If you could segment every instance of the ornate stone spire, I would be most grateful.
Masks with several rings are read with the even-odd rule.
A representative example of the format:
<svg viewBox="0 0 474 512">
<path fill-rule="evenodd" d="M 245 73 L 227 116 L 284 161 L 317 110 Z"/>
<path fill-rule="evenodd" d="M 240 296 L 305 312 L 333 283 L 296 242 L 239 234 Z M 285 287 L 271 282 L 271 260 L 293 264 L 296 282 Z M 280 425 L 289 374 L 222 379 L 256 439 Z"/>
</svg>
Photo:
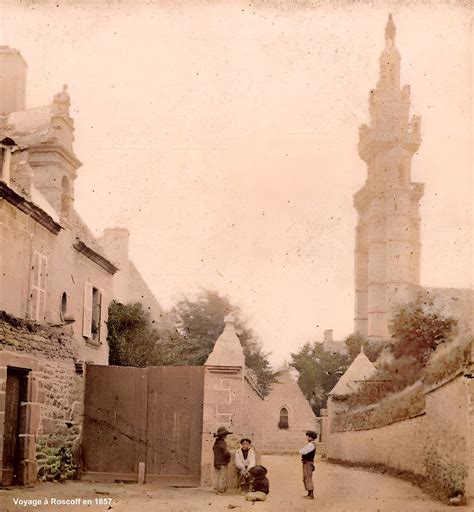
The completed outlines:
<svg viewBox="0 0 474 512">
<path fill-rule="evenodd" d="M 379 59 L 380 65 L 380 73 L 378 85 L 378 89 L 395 88 L 400 88 L 400 67 L 401 57 L 395 45 L 396 28 L 391 14 L 390 13 L 385 30 L 385 47 Z"/>
<path fill-rule="evenodd" d="M 385 36 L 386 46 L 388 46 L 392 44 L 395 45 L 396 27 L 393 20 L 392 14 L 389 14 L 389 15 L 385 30 Z"/>
<path fill-rule="evenodd" d="M 355 265 L 355 331 L 367 337 L 372 341 L 390 339 L 389 325 L 395 305 L 409 302 L 415 298 L 419 284 L 420 252 L 420 216 L 418 203 L 423 193 L 423 185 L 411 182 L 411 159 L 421 144 L 420 121 L 415 115 L 410 121 L 410 86 L 400 86 L 401 58 L 395 44 L 396 29 L 393 19 L 390 14 L 385 29 L 385 44 L 379 59 L 379 76 L 377 87 L 369 91 L 369 107 L 370 125 L 362 124 L 359 133 L 359 155 L 367 164 L 367 182 L 354 196 L 354 204 L 358 213 L 358 222 L 356 230 Z M 358 358 L 365 359 L 362 347 Z"/>
</svg>

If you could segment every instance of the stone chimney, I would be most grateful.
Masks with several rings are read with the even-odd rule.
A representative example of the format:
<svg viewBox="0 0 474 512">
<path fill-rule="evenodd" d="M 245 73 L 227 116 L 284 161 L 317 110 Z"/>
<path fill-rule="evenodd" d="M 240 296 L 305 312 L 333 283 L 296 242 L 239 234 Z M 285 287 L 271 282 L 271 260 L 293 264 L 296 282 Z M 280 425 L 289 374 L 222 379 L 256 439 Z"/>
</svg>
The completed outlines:
<svg viewBox="0 0 474 512">
<path fill-rule="evenodd" d="M 18 50 L 13 49 L 8 46 L 0 46 L 0 114 L 6 114 L 25 109 L 27 65 L 25 61 Z"/>
<path fill-rule="evenodd" d="M 114 299 L 125 304 L 129 301 L 129 233 L 128 229 L 118 227 L 116 228 L 108 228 L 104 230 L 104 234 L 100 241 L 107 255 L 110 259 L 120 270 L 114 275 L 113 288 Z"/>
<path fill-rule="evenodd" d="M 331 329 L 329 329 L 324 331 L 324 343 L 329 343 L 333 342 L 333 330 Z"/>
</svg>

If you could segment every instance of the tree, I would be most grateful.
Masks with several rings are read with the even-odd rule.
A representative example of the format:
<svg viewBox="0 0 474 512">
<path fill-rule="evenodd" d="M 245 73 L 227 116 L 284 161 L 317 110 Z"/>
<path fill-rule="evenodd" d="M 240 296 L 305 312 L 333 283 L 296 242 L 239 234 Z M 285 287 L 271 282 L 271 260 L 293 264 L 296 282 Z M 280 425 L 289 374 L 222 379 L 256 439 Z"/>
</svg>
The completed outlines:
<svg viewBox="0 0 474 512">
<path fill-rule="evenodd" d="M 358 333 L 354 333 L 346 337 L 344 341 L 347 347 L 349 356 L 351 360 L 354 360 L 361 351 L 362 347 L 365 353 L 370 361 L 374 362 L 378 357 L 384 348 L 384 344 L 380 342 L 371 343 L 368 339 Z"/>
<path fill-rule="evenodd" d="M 216 341 L 223 331 L 225 316 L 232 312 L 236 320 L 236 331 L 243 348 L 246 366 L 254 372 L 258 386 L 265 395 L 269 390 L 270 385 L 274 380 L 273 372 L 268 361 L 268 355 L 262 351 L 262 347 L 255 334 L 242 318 L 241 309 L 231 303 L 227 298 L 221 296 L 215 291 L 204 290 L 194 299 L 185 297 L 178 302 L 171 311 L 170 320 L 175 328 L 174 332 L 168 334 L 168 339 L 161 342 L 159 347 L 160 355 L 165 364 L 178 365 L 203 365 L 212 351 Z"/>
<path fill-rule="evenodd" d="M 457 320 L 452 317 L 446 317 L 441 312 L 434 308 L 432 301 L 424 301 L 420 299 L 402 306 L 394 316 L 389 327 L 393 340 L 391 351 L 395 359 L 406 358 L 411 358 L 424 367 L 430 356 L 437 346 L 451 339 L 455 332 L 457 325 Z"/>
<path fill-rule="evenodd" d="M 303 393 L 310 403 L 314 411 L 319 414 L 321 408 L 326 407 L 328 394 L 348 368 L 352 360 L 349 355 L 341 354 L 334 352 L 328 352 L 324 350 L 322 343 L 312 342 L 314 343 L 307 343 L 296 353 L 291 354 L 292 362 L 289 364 L 299 372 L 299 378 L 298 383 Z"/>
<path fill-rule="evenodd" d="M 156 329 L 152 329 L 148 313 L 140 303 L 128 304 L 125 305 L 113 300 L 109 307 L 109 312 L 107 324 L 108 329 L 109 361 L 110 365 L 142 367 L 160 365 L 160 359 L 158 349 L 159 335 Z"/>
<path fill-rule="evenodd" d="M 450 341 L 455 333 L 457 324 L 457 320 L 452 317 L 446 317 L 434 307 L 432 301 L 417 300 L 401 306 L 394 316 L 389 326 L 392 337 L 391 345 L 386 346 L 379 360 L 380 364 L 377 374 L 365 382 L 361 383 L 358 392 L 349 398 L 349 405 L 366 405 L 379 401 L 389 394 L 397 392 L 414 383 L 421 378 L 432 354 L 439 345 Z"/>
</svg>

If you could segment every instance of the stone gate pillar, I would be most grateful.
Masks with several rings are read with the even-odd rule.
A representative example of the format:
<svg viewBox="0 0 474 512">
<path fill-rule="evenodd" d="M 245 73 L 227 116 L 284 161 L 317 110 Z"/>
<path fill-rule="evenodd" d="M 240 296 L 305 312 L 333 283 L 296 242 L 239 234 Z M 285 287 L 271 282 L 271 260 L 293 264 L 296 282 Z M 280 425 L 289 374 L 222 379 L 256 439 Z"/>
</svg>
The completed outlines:
<svg viewBox="0 0 474 512">
<path fill-rule="evenodd" d="M 245 358 L 242 347 L 235 331 L 235 321 L 233 316 L 229 315 L 224 319 L 225 324 L 224 331 L 216 342 L 213 350 L 205 364 L 202 448 L 201 461 L 201 486 L 212 486 L 213 464 L 213 454 L 212 447 L 215 440 L 213 434 L 221 424 L 237 434 L 242 431 L 243 411 L 244 379 Z"/>
</svg>

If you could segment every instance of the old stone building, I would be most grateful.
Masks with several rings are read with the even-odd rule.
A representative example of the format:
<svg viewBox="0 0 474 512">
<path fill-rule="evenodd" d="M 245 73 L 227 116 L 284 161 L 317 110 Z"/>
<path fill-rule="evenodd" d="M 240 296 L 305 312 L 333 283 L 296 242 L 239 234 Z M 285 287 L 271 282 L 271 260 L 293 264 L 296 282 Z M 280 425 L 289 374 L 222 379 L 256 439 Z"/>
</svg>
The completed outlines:
<svg viewBox="0 0 474 512">
<path fill-rule="evenodd" d="M 243 350 L 235 330 L 234 320 L 231 315 L 226 318 L 224 331 L 216 342 L 213 350 L 205 364 L 204 404 L 201 483 L 206 486 L 211 483 L 213 434 L 219 425 L 224 425 L 231 429 L 233 433 L 228 442 L 233 449 L 237 449 L 239 438 L 250 436 L 258 453 L 297 453 L 299 448 L 305 443 L 305 431 L 317 429 L 317 419 L 299 387 L 295 378 L 287 367 L 282 369 L 268 396 L 264 397 L 260 394 L 251 377 L 246 371 Z M 236 486 L 235 470 L 231 462 L 228 474 Z"/>
<path fill-rule="evenodd" d="M 73 150 L 74 124 L 69 112 L 70 100 L 66 85 L 47 106 L 25 109 L 26 64 L 19 52 L 3 45 L 0 49 L 0 140 L 2 155 L 0 182 L 0 309 L 3 313 L 0 318 L 0 426 L 1 480 L 3 484 L 30 483 L 36 479 L 36 443 L 55 435 L 71 442 L 79 435 L 83 392 L 83 364 L 87 362 L 108 364 L 107 330 L 106 326 L 108 306 L 113 295 L 113 275 L 118 269 L 108 258 L 74 208 L 74 186 L 80 163 Z"/>
<path fill-rule="evenodd" d="M 277 374 L 277 378 L 264 402 L 264 413 L 262 417 L 263 453 L 296 453 L 305 444 L 305 431 L 310 430 L 319 430 L 317 419 L 308 401 L 304 396 L 297 382 L 298 377 L 297 372 L 285 366 Z"/>
</svg>

